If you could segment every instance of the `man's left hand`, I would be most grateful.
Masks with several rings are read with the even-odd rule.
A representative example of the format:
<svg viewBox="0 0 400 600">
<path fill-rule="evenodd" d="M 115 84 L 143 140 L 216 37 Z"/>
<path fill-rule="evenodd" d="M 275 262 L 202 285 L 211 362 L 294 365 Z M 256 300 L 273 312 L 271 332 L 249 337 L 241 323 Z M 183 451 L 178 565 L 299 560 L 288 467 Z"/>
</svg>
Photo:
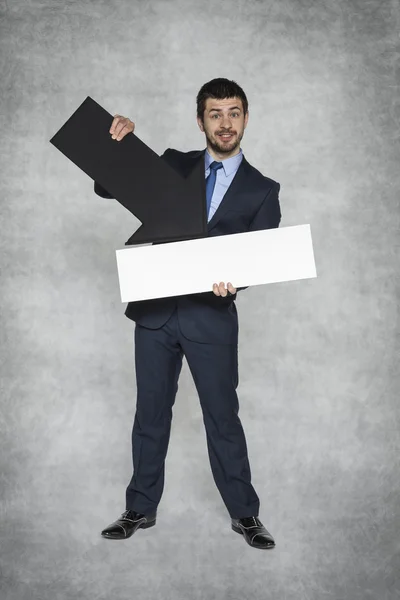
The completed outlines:
<svg viewBox="0 0 400 600">
<path fill-rule="evenodd" d="M 228 291 L 233 295 L 235 294 L 237 290 L 232 285 L 229 281 L 227 284 L 227 288 L 225 288 L 225 286 L 224 282 L 220 282 L 219 286 L 215 282 L 213 285 L 213 291 L 216 296 L 223 296 L 223 297 L 227 296 Z"/>
</svg>

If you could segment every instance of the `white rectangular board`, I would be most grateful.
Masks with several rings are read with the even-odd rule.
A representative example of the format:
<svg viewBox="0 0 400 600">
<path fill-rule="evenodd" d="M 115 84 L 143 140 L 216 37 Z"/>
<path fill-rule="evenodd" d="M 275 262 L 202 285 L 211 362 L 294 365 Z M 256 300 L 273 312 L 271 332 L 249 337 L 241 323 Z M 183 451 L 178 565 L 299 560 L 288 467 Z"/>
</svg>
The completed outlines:
<svg viewBox="0 0 400 600">
<path fill-rule="evenodd" d="M 317 277 L 311 235 L 310 224 L 196 239 L 163 244 L 134 246 L 116 250 L 116 254 L 121 298 L 121 302 L 135 301 L 205 292 L 212 292 L 213 283 L 230 282 L 237 288 Z"/>
</svg>

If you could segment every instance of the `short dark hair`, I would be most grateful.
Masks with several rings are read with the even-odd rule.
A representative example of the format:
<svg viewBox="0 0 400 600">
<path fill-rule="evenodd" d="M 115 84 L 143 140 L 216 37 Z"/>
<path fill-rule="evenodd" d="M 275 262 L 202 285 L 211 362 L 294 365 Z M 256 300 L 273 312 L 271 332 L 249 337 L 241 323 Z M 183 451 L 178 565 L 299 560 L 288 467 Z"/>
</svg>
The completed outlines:
<svg viewBox="0 0 400 600">
<path fill-rule="evenodd" d="M 203 123 L 204 119 L 204 114 L 207 98 L 219 99 L 224 99 L 236 97 L 241 99 L 243 106 L 244 116 L 248 111 L 248 103 L 247 98 L 242 88 L 234 81 L 229 80 L 225 78 L 216 78 L 203 85 L 198 93 L 196 101 L 197 101 L 197 115 Z"/>
</svg>

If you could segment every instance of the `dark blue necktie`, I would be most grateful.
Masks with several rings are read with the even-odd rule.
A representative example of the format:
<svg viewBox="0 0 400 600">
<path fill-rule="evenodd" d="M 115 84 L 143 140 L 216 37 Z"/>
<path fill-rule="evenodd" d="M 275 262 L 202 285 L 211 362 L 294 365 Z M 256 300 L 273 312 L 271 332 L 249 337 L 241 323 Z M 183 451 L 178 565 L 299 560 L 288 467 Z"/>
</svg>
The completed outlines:
<svg viewBox="0 0 400 600">
<path fill-rule="evenodd" d="M 207 212 L 207 220 L 208 218 L 209 212 L 211 204 L 212 195 L 214 190 L 216 179 L 216 171 L 223 167 L 222 162 L 213 161 L 210 165 L 210 173 L 206 180 L 206 190 Z"/>
</svg>

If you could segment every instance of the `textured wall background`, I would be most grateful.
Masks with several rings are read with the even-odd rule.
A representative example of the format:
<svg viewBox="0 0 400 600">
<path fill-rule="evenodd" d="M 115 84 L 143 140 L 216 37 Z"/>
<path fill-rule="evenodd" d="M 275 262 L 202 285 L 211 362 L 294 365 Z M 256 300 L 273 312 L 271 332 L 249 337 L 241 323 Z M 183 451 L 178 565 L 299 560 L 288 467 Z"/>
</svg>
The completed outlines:
<svg viewBox="0 0 400 600">
<path fill-rule="evenodd" d="M 399 2 L 374 0 L 186 1 L 2 0 L 1 7 L 1 365 L 1 600 L 211 599 L 390 600 L 399 597 L 400 452 L 398 279 L 399 255 Z M 119 295 L 115 253 L 138 225 L 118 203 L 94 196 L 92 182 L 47 141 L 89 94 L 113 114 L 120 113 L 135 120 L 137 135 L 160 154 L 169 146 L 185 151 L 206 147 L 195 119 L 195 96 L 203 83 L 219 75 L 238 81 L 249 98 L 250 119 L 241 145 L 249 163 L 281 183 L 282 226 L 311 223 L 318 279 L 255 287 L 239 294 L 240 343 L 239 352 L 241 418 L 246 432 L 254 484 L 261 500 L 260 518 L 277 540 L 277 548 L 268 554 L 254 550 L 230 529 L 230 520 L 210 473 L 200 405 L 186 362 L 182 372 L 167 463 L 166 484 L 156 529 L 141 531 L 124 544 L 102 540 L 100 530 L 124 510 L 124 490 L 131 475 L 130 436 L 135 407 L 133 323 L 124 317 Z"/>
</svg>

